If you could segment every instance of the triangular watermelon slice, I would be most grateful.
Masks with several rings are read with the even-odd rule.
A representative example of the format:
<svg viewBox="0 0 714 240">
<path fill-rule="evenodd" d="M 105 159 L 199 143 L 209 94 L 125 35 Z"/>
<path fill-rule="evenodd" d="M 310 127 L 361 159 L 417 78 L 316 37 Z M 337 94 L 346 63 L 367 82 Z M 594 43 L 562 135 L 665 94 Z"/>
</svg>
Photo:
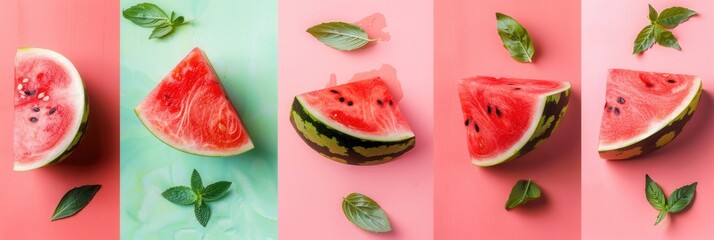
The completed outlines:
<svg viewBox="0 0 714 240">
<path fill-rule="evenodd" d="M 629 159 L 649 153 L 664 146 L 673 140 L 681 131 L 693 114 L 698 104 L 702 89 L 702 81 L 697 76 L 688 75 L 647 72 L 619 69 L 610 69 L 607 82 L 606 98 L 600 130 L 600 138 L 598 150 L 602 158 L 609 159 Z"/>
<path fill-rule="evenodd" d="M 519 157 L 529 152 L 548 138 L 560 123 L 568 107 L 570 87 L 569 82 L 559 82 L 536 80 L 484 77 L 482 76 L 461 80 L 458 87 L 467 135 L 469 153 L 473 164 L 479 166 L 493 166 Z"/>
<path fill-rule="evenodd" d="M 337 162 L 355 165 L 373 165 L 388 162 L 412 149 L 415 145 L 415 136 L 392 96 L 387 86 L 381 78 L 375 78 L 348 83 L 306 93 L 296 96 L 292 105 L 290 121 L 299 135 L 308 145 L 322 155 Z"/>
<path fill-rule="evenodd" d="M 228 156 L 237 155 L 250 150 L 254 147 L 248 133 L 243 125 L 237 112 L 226 95 L 220 82 L 210 62 L 204 52 L 198 48 L 194 48 L 159 84 L 134 111 L 141 121 L 158 139 L 179 150 L 192 154 L 208 156 Z"/>
</svg>

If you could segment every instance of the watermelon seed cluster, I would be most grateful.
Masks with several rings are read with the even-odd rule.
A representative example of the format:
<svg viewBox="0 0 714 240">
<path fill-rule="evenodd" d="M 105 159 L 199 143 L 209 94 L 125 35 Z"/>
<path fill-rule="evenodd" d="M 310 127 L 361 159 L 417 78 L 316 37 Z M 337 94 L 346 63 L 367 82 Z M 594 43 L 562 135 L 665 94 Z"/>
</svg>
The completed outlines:
<svg viewBox="0 0 714 240">
<path fill-rule="evenodd" d="M 341 102 L 345 102 L 346 100 L 344 97 L 343 98 L 339 92 L 339 91 L 333 89 L 329 91 L 335 94 L 340 95 L 339 99 L 337 99 Z M 383 101 L 378 99 L 377 102 L 378 105 L 382 106 L 384 103 Z M 347 105 L 349 106 L 353 106 L 355 104 L 351 101 L 347 101 Z M 391 106 L 393 106 L 393 101 L 391 100 L 389 100 L 388 103 Z"/>
</svg>

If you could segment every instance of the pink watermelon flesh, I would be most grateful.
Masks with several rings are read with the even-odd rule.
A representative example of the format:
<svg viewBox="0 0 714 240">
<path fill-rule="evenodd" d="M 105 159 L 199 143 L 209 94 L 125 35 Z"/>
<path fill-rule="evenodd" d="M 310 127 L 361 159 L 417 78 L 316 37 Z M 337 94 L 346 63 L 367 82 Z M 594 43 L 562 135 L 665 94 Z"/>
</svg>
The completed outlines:
<svg viewBox="0 0 714 240">
<path fill-rule="evenodd" d="M 86 120 L 86 103 L 82 81 L 76 69 L 64 56 L 50 50 L 34 48 L 24 48 L 17 51 L 15 62 L 14 101 L 15 105 L 14 124 L 14 169 L 19 171 L 32 169 L 59 161 L 66 157 L 81 138 Z"/>
<path fill-rule="evenodd" d="M 134 111 L 148 129 L 159 139 L 169 145 L 179 150 L 197 155 L 214 156 L 230 156 L 240 154 L 253 148 L 253 144 L 246 129 L 243 125 L 237 112 L 226 95 L 217 75 L 204 52 L 198 48 L 194 48 L 159 84 Z"/>
<path fill-rule="evenodd" d="M 618 69 L 610 69 L 608 77 L 606 95 L 606 102 L 600 128 L 600 150 L 606 150 L 615 149 L 631 145 L 640 141 L 657 131 L 670 122 L 686 108 L 694 97 L 701 85 L 701 81 L 697 76 L 647 72 Z"/>
<path fill-rule="evenodd" d="M 320 121 L 333 128 L 356 137 L 363 139 L 378 141 L 390 141 L 406 139 L 414 136 L 409 125 L 394 101 L 386 85 L 380 77 L 372 79 L 358 81 L 333 87 L 302 94 L 297 97 L 304 107 Z"/>
<path fill-rule="evenodd" d="M 474 165 L 489 166 L 508 160 L 520 150 L 530 138 L 543 112 L 545 98 L 549 95 L 569 89 L 570 85 L 566 82 L 486 77 L 481 76 L 473 78 L 464 79 L 459 82 L 458 88 L 467 134 L 468 149 Z"/>
</svg>

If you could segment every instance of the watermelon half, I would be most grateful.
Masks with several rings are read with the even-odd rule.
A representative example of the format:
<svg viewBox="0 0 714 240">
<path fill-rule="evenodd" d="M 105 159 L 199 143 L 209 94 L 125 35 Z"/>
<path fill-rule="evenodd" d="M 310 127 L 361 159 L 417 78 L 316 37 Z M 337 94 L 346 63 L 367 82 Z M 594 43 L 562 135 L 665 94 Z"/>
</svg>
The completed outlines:
<svg viewBox="0 0 714 240">
<path fill-rule="evenodd" d="M 598 150 L 601 157 L 607 159 L 628 159 L 644 155 L 660 148 L 671 142 L 682 130 L 693 114 L 698 104 L 702 89 L 702 81 L 697 76 L 687 75 L 648 72 L 618 69 L 611 69 L 608 76 L 606 94 L 606 99 L 601 124 L 599 145 Z"/>
<path fill-rule="evenodd" d="M 493 166 L 523 156 L 545 141 L 559 125 L 568 107 L 570 87 L 569 82 L 559 82 L 536 80 L 484 77 L 480 76 L 459 81 L 458 89 L 466 128 L 469 153 L 473 164 L 479 166 Z"/>
<path fill-rule="evenodd" d="M 204 52 L 198 48 L 194 48 L 149 94 L 135 109 L 135 113 L 148 130 L 160 140 L 172 147 L 191 154 L 207 156 L 231 156 L 240 154 L 252 149 L 254 145 L 237 112 L 226 95 L 217 75 Z"/>
<path fill-rule="evenodd" d="M 341 163 L 356 165 L 374 165 L 390 161 L 412 149 L 415 145 L 415 136 L 382 79 L 376 78 L 349 83 L 311 92 L 296 96 L 292 105 L 290 121 L 300 137 L 312 148 L 325 157 Z"/>
<path fill-rule="evenodd" d="M 60 54 L 50 50 L 38 48 L 21 48 L 17 50 L 15 62 L 14 101 L 15 106 L 14 115 L 14 171 L 24 171 L 34 169 L 63 160 L 77 147 L 83 136 L 86 128 L 88 113 L 88 106 L 82 81 L 78 72 L 69 60 Z"/>
</svg>

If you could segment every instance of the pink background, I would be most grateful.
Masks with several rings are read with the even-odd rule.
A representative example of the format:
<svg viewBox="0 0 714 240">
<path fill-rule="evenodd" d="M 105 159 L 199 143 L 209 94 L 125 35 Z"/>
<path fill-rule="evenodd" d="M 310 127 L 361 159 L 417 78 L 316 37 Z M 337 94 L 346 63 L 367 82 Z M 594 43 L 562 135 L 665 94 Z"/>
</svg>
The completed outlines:
<svg viewBox="0 0 714 240">
<path fill-rule="evenodd" d="M 587 0 L 583 3 L 583 64 L 582 72 L 584 87 L 583 97 L 582 148 L 582 179 L 583 239 L 710 239 L 714 234 L 714 230 L 711 226 L 711 214 L 714 210 L 714 176 L 712 172 L 714 165 L 711 158 L 714 154 L 711 138 L 714 134 L 714 126 L 711 121 L 712 111 L 711 81 L 714 77 L 711 56 L 714 50 L 711 40 L 714 34 L 708 31 L 714 23 L 714 1 L 639 1 Z M 608 161 L 599 158 L 597 151 L 599 128 L 605 92 L 605 85 L 608 68 L 619 68 L 699 75 L 703 80 L 704 91 L 695 114 L 681 134 L 666 147 L 639 159 L 623 161 Z M 641 56 L 632 55 L 633 42 L 638 32 L 648 23 L 648 2 L 659 11 L 672 6 L 685 6 L 700 13 L 673 30 L 682 48 L 682 52 L 656 45 Z M 658 212 L 649 205 L 645 197 L 644 188 L 646 173 L 659 183 L 667 195 L 677 188 L 695 181 L 699 182 L 695 198 L 690 209 L 675 215 L 669 215 L 662 223 L 653 227 Z"/>
<path fill-rule="evenodd" d="M 435 130 L 435 196 L 435 239 L 576 239 L 580 237 L 580 87 L 580 1 L 527 1 L 447 0 L 435 2 Z M 547 142 L 523 157 L 495 167 L 485 168 L 471 165 L 468 153 L 463 118 L 457 90 L 457 80 L 476 75 L 569 81 L 572 85 L 569 108 L 562 123 Z M 502 44 L 496 30 L 496 11 L 512 16 L 528 30 L 535 44 L 535 63 L 520 63 L 512 59 Z M 504 206 L 512 187 L 517 180 L 530 178 L 543 188 L 543 199 L 510 211 L 505 211 Z"/>
<path fill-rule="evenodd" d="M 284 239 L 302 239 L 316 236 L 320 239 L 432 239 L 433 194 L 432 139 L 433 115 L 432 111 L 433 41 L 432 8 L 431 1 L 412 1 L 408 0 L 388 1 L 372 0 L 356 2 L 347 0 L 331 1 L 308 0 L 302 1 L 281 0 L 279 4 L 279 72 L 278 92 L 279 186 L 279 238 Z M 383 63 L 390 64 L 395 67 L 405 95 L 399 106 L 416 135 L 417 141 L 414 149 L 401 157 L 383 165 L 371 166 L 353 166 L 337 163 L 320 156 L 302 141 L 289 123 L 290 106 L 295 95 L 325 87 L 332 73 L 336 74 L 338 84 L 346 82 L 356 73 L 380 68 Z M 385 16 L 387 25 L 385 29 L 391 36 L 390 40 L 352 52 L 343 52 L 327 47 L 307 33 L 306 29 L 321 22 L 336 21 L 354 22 L 378 12 Z M 342 198 L 352 192 L 364 193 L 378 202 L 388 214 L 394 230 L 386 234 L 374 234 L 359 229 L 347 220 L 341 210 Z"/>
<path fill-rule="evenodd" d="M 3 31 L 0 43 L 0 77 L 8 90 L 13 84 L 15 49 L 19 46 L 28 46 L 48 48 L 57 51 L 70 59 L 83 77 L 90 105 L 88 130 L 78 150 L 61 164 L 25 172 L 12 172 L 12 140 L 13 114 L 8 111 L 0 117 L 0 167 L 0 188 L 3 192 L 0 202 L 0 239 L 118 239 L 119 233 L 119 40 L 119 12 L 118 1 L 105 1 L 83 0 L 60 1 L 24 0 L 3 2 L 0 24 Z M 50 223 L 50 217 L 60 199 L 71 188 L 87 184 L 101 184 L 102 188 L 88 206 L 75 216 Z M 0 91 L 0 109 L 13 109 L 12 91 Z"/>
</svg>

